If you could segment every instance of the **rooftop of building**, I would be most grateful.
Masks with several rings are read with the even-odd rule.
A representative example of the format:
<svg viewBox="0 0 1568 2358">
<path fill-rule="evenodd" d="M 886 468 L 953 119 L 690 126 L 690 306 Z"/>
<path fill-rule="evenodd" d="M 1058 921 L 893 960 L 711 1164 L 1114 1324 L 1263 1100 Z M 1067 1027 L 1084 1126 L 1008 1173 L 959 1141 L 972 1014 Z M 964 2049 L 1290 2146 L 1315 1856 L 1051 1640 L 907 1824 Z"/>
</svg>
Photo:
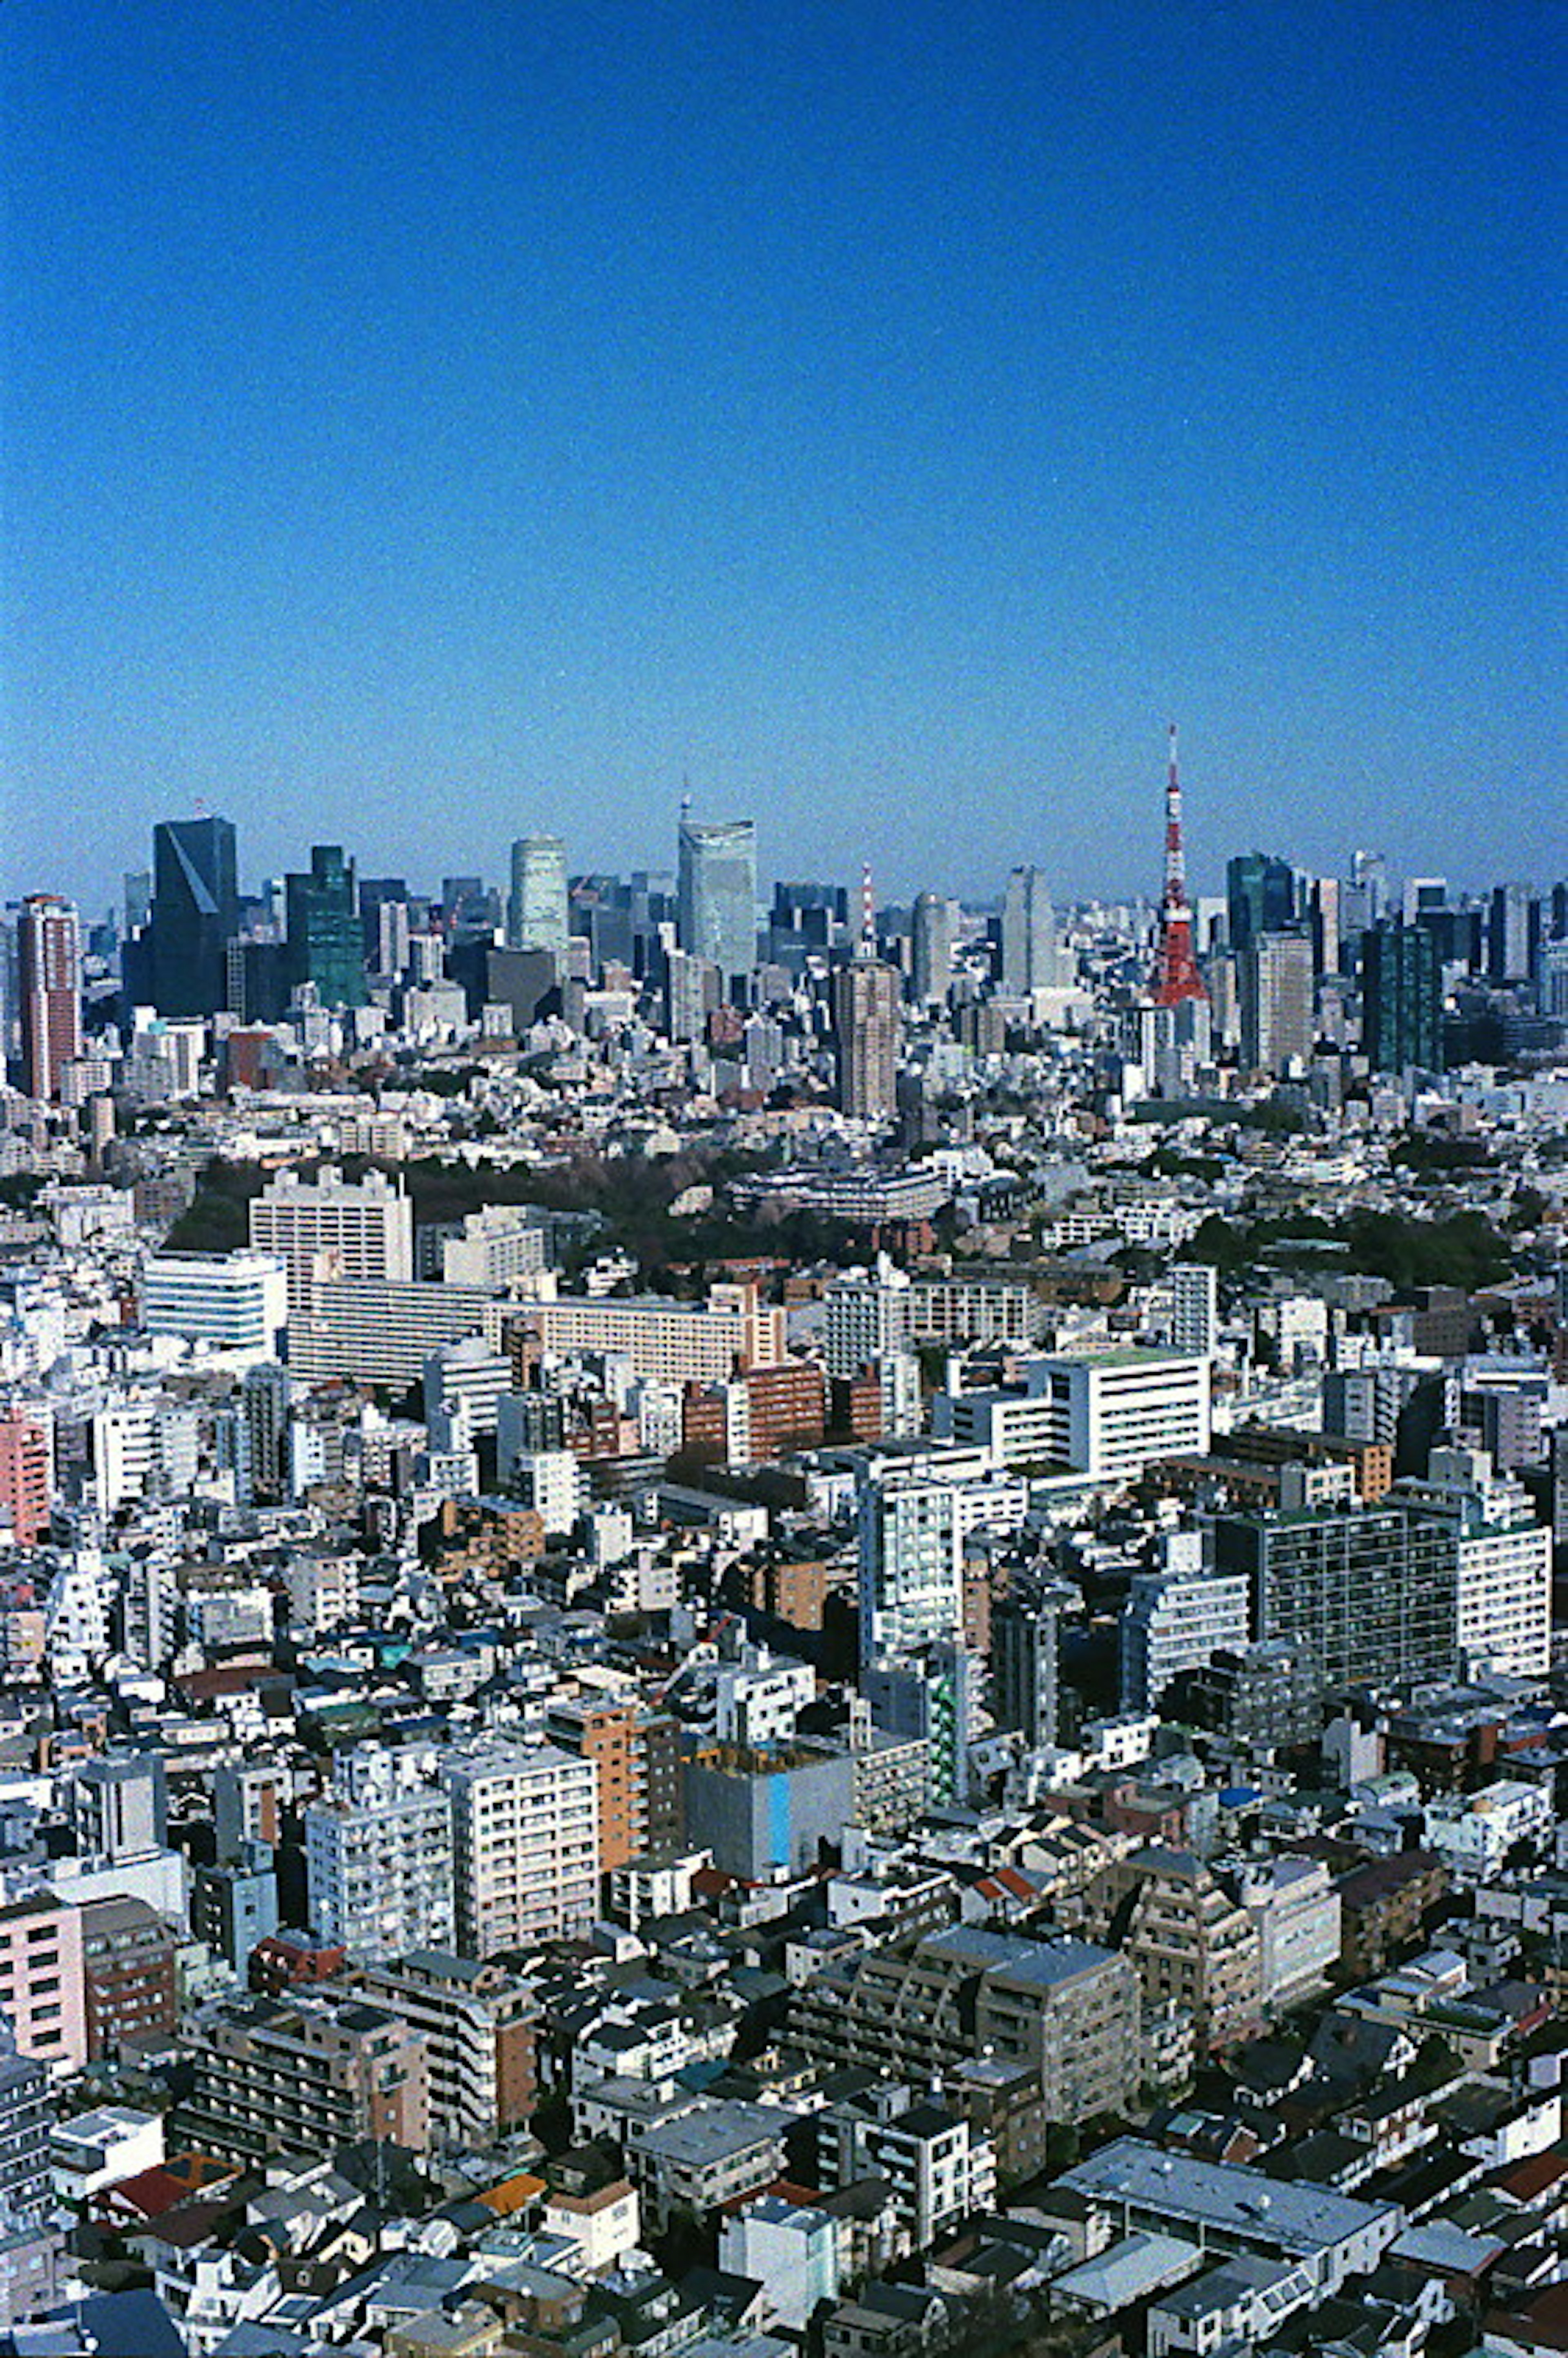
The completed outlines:
<svg viewBox="0 0 1568 2358">
<path fill-rule="evenodd" d="M 1060 2175 L 1056 2185 L 1108 2203 L 1153 2210 L 1174 2221 L 1190 2221 L 1207 2229 L 1270 2242 L 1287 2251 L 1310 2255 L 1328 2249 L 1384 2219 L 1395 2226 L 1403 2217 L 1396 2205 L 1357 2200 L 1314 2185 L 1276 2180 L 1245 2166 L 1173 2156 L 1141 2140 L 1122 2136 Z"/>
</svg>

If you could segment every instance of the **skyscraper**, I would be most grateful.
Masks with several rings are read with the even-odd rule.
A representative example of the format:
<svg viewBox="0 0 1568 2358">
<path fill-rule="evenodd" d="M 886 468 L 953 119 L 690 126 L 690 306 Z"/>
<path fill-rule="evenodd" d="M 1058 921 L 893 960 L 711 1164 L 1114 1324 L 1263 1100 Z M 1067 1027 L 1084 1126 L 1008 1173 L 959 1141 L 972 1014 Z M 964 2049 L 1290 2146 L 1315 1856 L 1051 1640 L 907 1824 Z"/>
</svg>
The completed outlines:
<svg viewBox="0 0 1568 2358">
<path fill-rule="evenodd" d="M 1315 1037 L 1313 944 L 1305 934 L 1262 932 L 1250 936 L 1240 961 L 1241 1062 L 1247 1069 L 1280 1076 L 1310 1058 Z"/>
<path fill-rule="evenodd" d="M 1493 888 L 1488 906 L 1487 936 L 1487 972 L 1492 982 L 1504 984 L 1529 979 L 1532 970 L 1532 957 L 1541 938 L 1541 910 L 1527 883 L 1506 883 Z"/>
<path fill-rule="evenodd" d="M 1004 899 L 1001 944 L 1001 984 L 1006 992 L 1024 994 L 1054 984 L 1057 979 L 1056 936 L 1054 914 L 1044 874 L 1033 866 L 1022 866 L 1011 871 Z"/>
<path fill-rule="evenodd" d="M 954 902 L 929 892 L 922 892 L 914 902 L 911 925 L 913 995 L 917 1002 L 927 1006 L 946 1000 L 952 979 L 956 911 Z"/>
<path fill-rule="evenodd" d="M 510 889 L 507 910 L 506 940 L 508 948 L 549 951 L 564 972 L 569 931 L 567 862 L 564 842 L 553 835 L 535 834 L 513 841 L 510 857 Z"/>
<path fill-rule="evenodd" d="M 891 1118 L 896 1108 L 896 1077 L 900 1012 L 900 978 L 896 969 L 871 957 L 858 957 L 833 976 L 833 1002 L 838 1060 L 839 1105 L 851 1119 L 876 1122 Z"/>
<path fill-rule="evenodd" d="M 1295 914 L 1293 872 L 1288 861 L 1255 851 L 1232 858 L 1227 867 L 1227 930 L 1230 948 L 1241 954 L 1259 935 L 1280 933 L 1292 925 Z"/>
<path fill-rule="evenodd" d="M 1411 1067 L 1443 1069 L 1442 980 L 1436 938 L 1428 926 L 1385 920 L 1362 936 L 1362 1046 L 1374 1070 L 1399 1073 Z"/>
<path fill-rule="evenodd" d="M 53 894 L 37 893 L 24 900 L 17 931 L 17 942 L 24 1092 L 34 1099 L 58 1099 L 63 1066 L 81 1054 L 81 969 L 79 919 L 75 905 Z"/>
<path fill-rule="evenodd" d="M 323 1006 L 352 1009 L 363 1004 L 365 994 L 362 934 L 356 892 L 354 867 L 338 845 L 312 846 L 310 871 L 286 876 L 287 968 L 290 986 L 313 985 Z"/>
<path fill-rule="evenodd" d="M 677 921 L 680 946 L 689 954 L 708 960 L 719 968 L 728 994 L 737 979 L 751 975 L 756 960 L 756 853 L 754 823 L 750 820 L 703 823 L 682 817 L 678 841 Z"/>
<path fill-rule="evenodd" d="M 154 1007 L 163 1015 L 211 1015 L 226 1006 L 226 946 L 239 929 L 236 838 L 232 823 L 217 817 L 162 822 L 154 828 L 154 879 L 146 982 Z"/>
</svg>

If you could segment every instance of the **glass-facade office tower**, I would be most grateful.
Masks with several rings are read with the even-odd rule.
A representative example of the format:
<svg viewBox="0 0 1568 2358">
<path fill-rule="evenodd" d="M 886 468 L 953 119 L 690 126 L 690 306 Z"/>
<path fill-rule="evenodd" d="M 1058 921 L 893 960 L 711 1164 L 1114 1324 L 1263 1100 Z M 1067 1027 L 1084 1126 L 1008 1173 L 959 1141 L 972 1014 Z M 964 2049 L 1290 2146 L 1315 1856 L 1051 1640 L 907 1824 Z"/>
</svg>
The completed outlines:
<svg viewBox="0 0 1568 2358">
<path fill-rule="evenodd" d="M 353 861 L 346 861 L 340 845 L 312 846 L 310 871 L 286 877 L 287 969 L 290 985 L 313 984 L 323 1006 L 352 1009 L 363 1004 L 365 994 L 363 948 Z"/>
<path fill-rule="evenodd" d="M 728 994 L 736 978 L 750 976 L 756 963 L 756 853 L 754 823 L 749 820 L 708 823 L 682 819 L 678 841 L 677 918 L 680 947 L 719 968 Z"/>
<path fill-rule="evenodd" d="M 1442 979 L 1437 940 L 1428 925 L 1385 921 L 1362 936 L 1363 1048 L 1374 1071 L 1400 1073 L 1412 1066 L 1436 1071 L 1443 1066 Z"/>
<path fill-rule="evenodd" d="M 160 1014 L 180 1016 L 211 1015 L 225 1007 L 227 996 L 226 948 L 239 926 L 235 828 L 221 817 L 162 822 L 154 828 L 154 880 L 146 979 L 153 1005 Z"/>
<path fill-rule="evenodd" d="M 506 925 L 506 946 L 512 949 L 548 951 L 564 970 L 569 930 L 567 861 L 564 843 L 556 836 L 537 834 L 517 839 L 511 846 L 510 886 Z"/>
<path fill-rule="evenodd" d="M 1231 858 L 1227 866 L 1227 918 L 1229 947 L 1242 953 L 1255 936 L 1281 932 L 1291 925 L 1295 916 L 1293 871 L 1288 861 L 1255 851 Z"/>
</svg>

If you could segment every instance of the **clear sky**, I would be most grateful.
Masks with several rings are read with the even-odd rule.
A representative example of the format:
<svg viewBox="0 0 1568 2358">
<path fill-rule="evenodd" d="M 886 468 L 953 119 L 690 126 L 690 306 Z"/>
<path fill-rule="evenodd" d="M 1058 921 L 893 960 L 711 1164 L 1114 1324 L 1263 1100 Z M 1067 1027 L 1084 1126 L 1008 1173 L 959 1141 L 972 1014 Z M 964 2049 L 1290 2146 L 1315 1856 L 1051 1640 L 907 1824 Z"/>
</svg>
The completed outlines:
<svg viewBox="0 0 1568 2358">
<path fill-rule="evenodd" d="M 1158 891 L 1164 724 L 1181 720 L 1195 883 L 1252 844 L 1335 870 L 1357 842 L 1463 882 L 1568 872 L 1564 770 L 1563 5 L 1547 0 L 11 0 L 0 12 L 6 121 L 3 891 L 67 889 L 95 912 L 147 858 L 152 822 L 205 806 L 234 818 L 247 882 L 340 838 L 368 872 L 500 871 L 513 834 L 557 828 L 574 869 L 669 866 L 683 779 L 699 817 L 756 816 L 764 874 L 851 876 L 868 856 L 884 898 L 928 886 L 987 894 L 1013 862 L 1037 860 L 1061 892 Z"/>
</svg>

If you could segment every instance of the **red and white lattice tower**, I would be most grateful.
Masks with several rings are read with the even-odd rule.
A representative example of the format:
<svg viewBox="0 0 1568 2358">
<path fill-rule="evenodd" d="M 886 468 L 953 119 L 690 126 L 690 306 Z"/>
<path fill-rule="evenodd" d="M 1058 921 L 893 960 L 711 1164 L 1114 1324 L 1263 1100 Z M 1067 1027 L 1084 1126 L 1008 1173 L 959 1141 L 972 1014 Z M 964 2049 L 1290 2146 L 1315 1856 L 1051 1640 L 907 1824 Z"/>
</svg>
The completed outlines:
<svg viewBox="0 0 1568 2358">
<path fill-rule="evenodd" d="M 1191 912 L 1185 888 L 1182 818 L 1182 800 L 1176 752 L 1176 727 L 1172 723 L 1169 731 L 1169 755 L 1165 805 L 1164 889 L 1152 996 L 1155 1005 L 1174 1006 L 1192 1000 L 1208 997 L 1194 955 Z"/>
</svg>

